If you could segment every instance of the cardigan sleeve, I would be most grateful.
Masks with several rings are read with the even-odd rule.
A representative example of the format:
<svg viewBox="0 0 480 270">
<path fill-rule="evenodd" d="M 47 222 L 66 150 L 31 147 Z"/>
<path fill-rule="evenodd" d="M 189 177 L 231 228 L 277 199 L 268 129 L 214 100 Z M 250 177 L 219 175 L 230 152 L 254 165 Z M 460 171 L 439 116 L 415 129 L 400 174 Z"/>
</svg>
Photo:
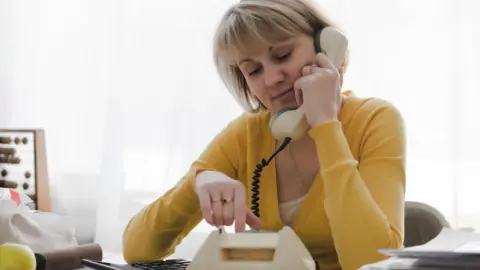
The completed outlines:
<svg viewBox="0 0 480 270">
<path fill-rule="evenodd" d="M 238 117 L 229 123 L 209 144 L 197 160 L 195 160 L 188 171 L 176 185 L 159 198 L 144 208 L 129 221 L 124 231 L 123 238 L 123 256 L 127 263 L 143 262 L 160 260 L 174 253 L 175 249 L 192 229 L 203 219 L 198 198 L 194 190 L 194 183 L 196 175 L 201 171 L 220 171 L 233 179 L 237 179 L 238 158 L 239 144 L 243 143 L 244 135 L 243 131 L 244 127 L 243 117 Z"/>
<path fill-rule="evenodd" d="M 387 103 L 374 109 L 369 115 L 368 124 L 364 130 L 359 161 L 355 159 L 351 152 L 340 122 L 329 122 L 314 127 L 308 132 L 316 143 L 317 153 L 321 167 L 325 196 L 325 208 L 329 221 L 336 250 L 342 269 L 353 270 L 369 263 L 385 259 L 377 250 L 385 248 L 400 248 L 403 244 L 404 216 L 405 172 L 405 139 L 403 119 L 397 109 Z"/>
</svg>

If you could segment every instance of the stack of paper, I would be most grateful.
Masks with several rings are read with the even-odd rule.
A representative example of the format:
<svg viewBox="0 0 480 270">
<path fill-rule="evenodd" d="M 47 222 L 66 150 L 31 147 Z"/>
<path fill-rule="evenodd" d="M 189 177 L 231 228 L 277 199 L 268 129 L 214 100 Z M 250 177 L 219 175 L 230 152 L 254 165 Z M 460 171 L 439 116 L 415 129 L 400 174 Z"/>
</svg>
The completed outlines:
<svg viewBox="0 0 480 270">
<path fill-rule="evenodd" d="M 364 266 L 360 270 L 374 270 L 381 269 L 398 270 L 402 269 L 407 270 L 414 269 L 412 270 L 455 269 L 480 269 L 480 234 L 470 229 L 453 230 L 445 228 L 438 236 L 429 242 L 423 245 L 401 249 L 389 249 L 381 250 L 378 252 L 391 257 L 388 259 L 377 263 Z"/>
</svg>

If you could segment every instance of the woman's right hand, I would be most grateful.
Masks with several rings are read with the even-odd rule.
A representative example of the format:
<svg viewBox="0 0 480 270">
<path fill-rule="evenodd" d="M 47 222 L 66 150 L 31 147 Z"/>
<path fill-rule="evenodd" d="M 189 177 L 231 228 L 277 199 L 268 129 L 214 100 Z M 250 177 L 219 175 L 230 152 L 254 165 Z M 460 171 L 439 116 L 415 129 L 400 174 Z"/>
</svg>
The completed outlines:
<svg viewBox="0 0 480 270">
<path fill-rule="evenodd" d="M 205 171 L 198 174 L 195 181 L 195 191 L 199 197 L 200 207 L 204 218 L 210 225 L 219 227 L 224 225 L 229 226 L 235 222 L 235 232 L 244 232 L 247 223 L 252 229 L 260 229 L 261 225 L 260 219 L 254 215 L 252 211 L 246 207 L 245 196 L 245 188 L 242 183 L 229 177 L 222 173 L 213 171 Z"/>
</svg>

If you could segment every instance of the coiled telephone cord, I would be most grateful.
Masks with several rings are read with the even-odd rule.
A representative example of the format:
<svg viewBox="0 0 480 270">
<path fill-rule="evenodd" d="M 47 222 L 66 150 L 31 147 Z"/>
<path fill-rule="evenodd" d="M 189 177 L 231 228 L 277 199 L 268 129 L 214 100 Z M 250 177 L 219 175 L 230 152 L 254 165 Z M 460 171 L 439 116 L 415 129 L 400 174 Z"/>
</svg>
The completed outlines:
<svg viewBox="0 0 480 270">
<path fill-rule="evenodd" d="M 260 185 L 259 187 L 261 173 L 265 167 L 269 165 L 269 164 L 277 154 L 281 152 L 290 142 L 292 138 L 286 138 L 278 149 L 272 154 L 268 160 L 262 159 L 260 163 L 256 165 L 256 168 L 253 173 L 252 182 L 252 189 L 251 187 L 252 194 L 251 199 L 252 197 L 251 204 L 252 204 L 251 209 L 255 216 L 260 217 L 259 200 L 259 191 Z"/>
</svg>

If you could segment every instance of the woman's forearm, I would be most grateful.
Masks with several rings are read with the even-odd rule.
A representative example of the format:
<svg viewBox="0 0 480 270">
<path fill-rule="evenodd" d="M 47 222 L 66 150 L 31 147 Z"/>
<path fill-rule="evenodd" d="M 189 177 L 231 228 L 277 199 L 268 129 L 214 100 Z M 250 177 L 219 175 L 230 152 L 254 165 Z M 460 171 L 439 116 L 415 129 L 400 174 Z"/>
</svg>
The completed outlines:
<svg viewBox="0 0 480 270">
<path fill-rule="evenodd" d="M 129 221 L 123 235 L 123 251 L 125 260 L 129 263 L 160 260 L 172 254 L 181 239 L 201 221 L 202 217 L 192 183 L 192 179 L 185 178 L 182 182 L 171 189 L 158 199 L 144 208 Z"/>
<path fill-rule="evenodd" d="M 351 152 L 340 122 L 330 122 L 313 128 L 310 133 L 317 143 L 317 152 L 321 168 L 325 197 L 325 210 L 328 217 L 340 263 L 344 269 L 356 269 L 365 264 L 383 259 L 377 250 L 384 248 L 396 248 L 402 246 L 403 233 L 404 193 L 404 182 L 405 178 L 403 160 L 403 151 L 396 146 L 388 145 L 396 142 L 386 136 L 384 140 L 379 140 L 377 145 L 372 145 L 371 154 L 360 161 L 355 160 Z"/>
</svg>

